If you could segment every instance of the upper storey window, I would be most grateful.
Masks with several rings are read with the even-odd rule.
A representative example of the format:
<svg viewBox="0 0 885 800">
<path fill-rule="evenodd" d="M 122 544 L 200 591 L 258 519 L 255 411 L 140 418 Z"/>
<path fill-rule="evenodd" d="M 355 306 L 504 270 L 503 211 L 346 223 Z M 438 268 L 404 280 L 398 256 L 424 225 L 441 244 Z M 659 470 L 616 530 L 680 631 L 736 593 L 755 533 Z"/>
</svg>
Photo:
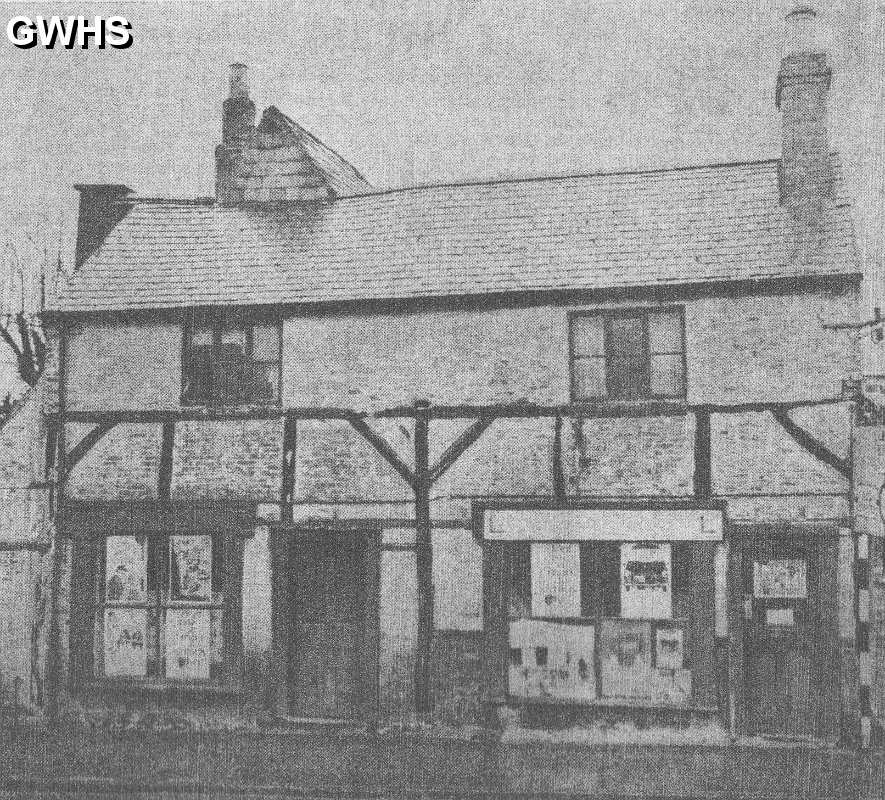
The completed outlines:
<svg viewBox="0 0 885 800">
<path fill-rule="evenodd" d="M 572 395 L 574 400 L 612 400 L 623 401 L 649 399 L 679 398 L 685 396 L 685 371 L 684 319 L 682 308 L 663 309 L 633 309 L 622 311 L 579 312 L 570 316 Z"/>
<path fill-rule="evenodd" d="M 280 323 L 276 321 L 254 321 L 238 317 L 208 317 L 194 316 L 185 326 L 185 342 L 183 358 L 182 402 L 186 404 L 211 405 L 270 404 L 279 402 L 280 345 Z"/>
</svg>

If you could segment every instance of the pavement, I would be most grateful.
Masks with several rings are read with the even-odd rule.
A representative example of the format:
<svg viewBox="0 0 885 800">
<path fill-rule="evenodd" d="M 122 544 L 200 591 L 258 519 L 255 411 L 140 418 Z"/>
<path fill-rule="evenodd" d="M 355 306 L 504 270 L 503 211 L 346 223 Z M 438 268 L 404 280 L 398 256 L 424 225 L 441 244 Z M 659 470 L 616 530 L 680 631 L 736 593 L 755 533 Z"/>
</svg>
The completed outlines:
<svg viewBox="0 0 885 800">
<path fill-rule="evenodd" d="M 882 800 L 885 796 L 885 773 L 882 754 L 806 745 L 772 747 L 680 745 L 671 746 L 540 744 L 505 744 L 490 739 L 467 741 L 401 733 L 386 736 L 278 730 L 157 733 L 92 731 L 80 728 L 31 728 L 0 730 L 0 798 L 36 797 L 45 798 L 250 798 L 255 797 L 352 798 L 606 798 L 754 800 L 823 799 Z"/>
</svg>

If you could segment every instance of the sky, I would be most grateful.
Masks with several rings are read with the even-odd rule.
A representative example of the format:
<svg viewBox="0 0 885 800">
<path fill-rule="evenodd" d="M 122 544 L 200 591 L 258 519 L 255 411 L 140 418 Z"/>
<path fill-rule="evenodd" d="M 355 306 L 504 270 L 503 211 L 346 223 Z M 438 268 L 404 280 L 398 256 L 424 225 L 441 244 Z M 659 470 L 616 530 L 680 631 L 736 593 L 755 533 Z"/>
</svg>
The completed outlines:
<svg viewBox="0 0 885 800">
<path fill-rule="evenodd" d="M 377 187 L 775 158 L 780 150 L 780 118 L 774 106 L 774 82 L 783 47 L 785 0 L 366 0 L 247 2 L 0 3 L 0 22 L 14 15 L 125 15 L 131 24 L 135 44 L 127 50 L 19 50 L 0 39 L 0 221 L 6 237 L 19 241 L 24 233 L 57 250 L 60 229 L 70 232 L 76 208 L 74 182 L 124 182 L 143 196 L 210 196 L 214 191 L 214 147 L 220 139 L 220 105 L 226 93 L 229 63 L 247 63 L 252 96 L 260 110 L 274 104 L 348 159 Z M 852 179 L 881 223 L 877 177 L 866 165 L 883 162 L 873 139 L 885 124 L 881 115 L 885 4 L 882 0 L 832 0 L 822 6 L 821 31 L 835 70 L 830 100 L 832 141 L 844 153 Z M 62 237 L 65 258 L 71 243 Z"/>
</svg>

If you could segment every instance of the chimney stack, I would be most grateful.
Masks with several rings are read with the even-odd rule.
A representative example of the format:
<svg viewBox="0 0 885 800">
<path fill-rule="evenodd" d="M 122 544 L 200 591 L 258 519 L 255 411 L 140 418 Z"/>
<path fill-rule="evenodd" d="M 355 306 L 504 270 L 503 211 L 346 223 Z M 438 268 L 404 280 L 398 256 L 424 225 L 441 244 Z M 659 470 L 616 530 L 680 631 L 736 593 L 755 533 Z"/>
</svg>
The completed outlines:
<svg viewBox="0 0 885 800">
<path fill-rule="evenodd" d="M 818 25 L 818 14 L 811 6 L 798 4 L 787 14 L 785 48 L 777 80 L 776 105 L 782 114 L 782 152 L 779 177 L 781 202 L 790 209 L 798 220 L 814 225 L 820 220 L 824 199 L 832 196 L 832 179 L 827 130 L 826 102 L 832 75 Z"/>
<path fill-rule="evenodd" d="M 243 201 L 245 184 L 242 172 L 242 164 L 245 151 L 249 146 L 254 135 L 255 105 L 249 97 L 246 66 L 236 62 L 230 68 L 229 97 L 223 101 L 222 126 L 222 142 L 216 149 L 216 201 L 224 205 L 233 205 Z"/>
</svg>

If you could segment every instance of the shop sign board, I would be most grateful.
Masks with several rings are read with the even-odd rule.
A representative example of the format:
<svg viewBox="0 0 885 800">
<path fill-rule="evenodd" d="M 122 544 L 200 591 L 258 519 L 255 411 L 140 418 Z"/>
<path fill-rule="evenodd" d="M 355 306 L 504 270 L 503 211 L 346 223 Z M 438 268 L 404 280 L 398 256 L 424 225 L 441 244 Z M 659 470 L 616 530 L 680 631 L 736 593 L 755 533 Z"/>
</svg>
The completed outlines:
<svg viewBox="0 0 885 800">
<path fill-rule="evenodd" d="M 723 512 L 717 509 L 508 509 L 485 511 L 484 536 L 486 540 L 519 541 L 578 541 L 595 540 L 618 541 L 721 541 L 723 537 Z"/>
</svg>

